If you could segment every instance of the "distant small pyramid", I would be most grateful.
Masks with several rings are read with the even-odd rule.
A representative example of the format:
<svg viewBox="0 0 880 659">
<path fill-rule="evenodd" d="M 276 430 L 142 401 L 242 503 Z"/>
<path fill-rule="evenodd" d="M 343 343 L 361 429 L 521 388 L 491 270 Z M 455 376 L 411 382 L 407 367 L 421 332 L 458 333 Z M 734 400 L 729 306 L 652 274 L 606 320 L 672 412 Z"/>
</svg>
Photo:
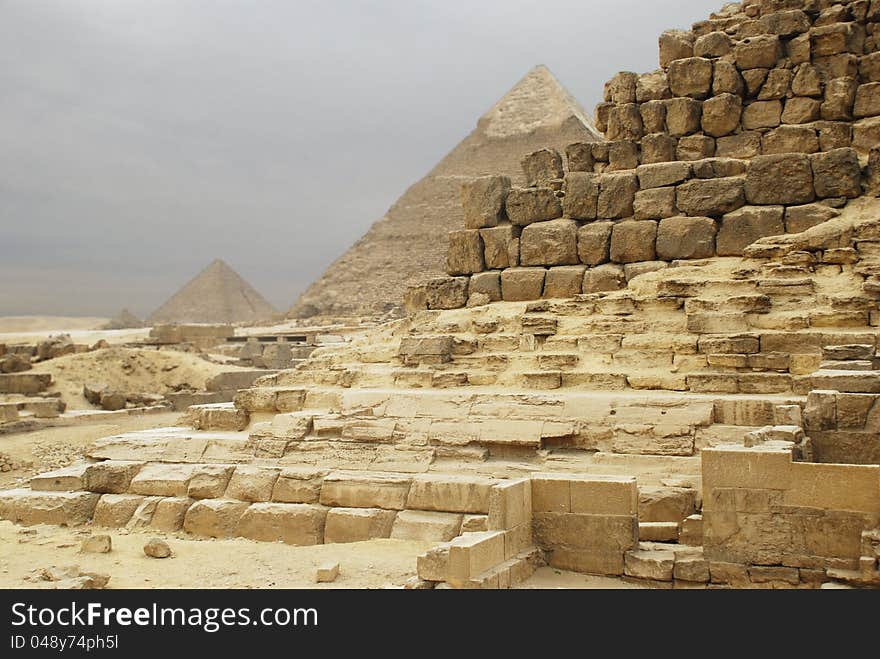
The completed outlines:
<svg viewBox="0 0 880 659">
<path fill-rule="evenodd" d="M 150 324 L 165 323 L 229 323 L 250 322 L 269 319 L 278 313 L 274 307 L 222 260 L 217 259 L 190 281 L 148 318 Z"/>
<path fill-rule="evenodd" d="M 539 149 L 550 147 L 562 150 L 571 143 L 603 141 L 604 137 L 596 129 L 581 106 L 544 65 L 533 68 L 479 119 L 475 130 L 442 159 L 424 178 L 412 185 L 368 232 L 334 262 L 300 297 L 289 312 L 289 317 L 402 315 L 402 298 L 408 285 L 445 273 L 448 232 L 463 227 L 460 190 L 462 182 L 470 177 L 501 174 L 509 175 L 516 186 L 525 182 L 520 163 L 524 156 Z"/>
<path fill-rule="evenodd" d="M 144 322 L 126 308 L 124 308 L 101 328 L 107 330 L 135 329 L 144 327 Z"/>
</svg>

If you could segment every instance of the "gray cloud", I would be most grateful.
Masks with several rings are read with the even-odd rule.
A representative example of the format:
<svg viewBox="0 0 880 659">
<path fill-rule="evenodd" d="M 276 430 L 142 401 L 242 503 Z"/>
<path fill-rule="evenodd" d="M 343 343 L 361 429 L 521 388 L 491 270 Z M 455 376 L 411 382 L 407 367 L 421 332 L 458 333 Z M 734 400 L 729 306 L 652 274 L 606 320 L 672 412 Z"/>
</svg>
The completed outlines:
<svg viewBox="0 0 880 659">
<path fill-rule="evenodd" d="M 718 0 L 582 2 L 493 0 L 480 3 L 421 0 L 390 2 L 243 0 L 4 0 L 0 2 L 0 266 L 0 313 L 110 315 L 125 305 L 145 316 L 215 257 L 224 258 L 279 308 L 286 309 L 309 282 L 365 232 L 409 185 L 420 178 L 474 127 L 476 120 L 535 64 L 545 63 L 589 111 L 599 99 L 604 82 L 618 70 L 648 71 L 656 67 L 657 36 L 664 28 L 687 27 L 721 5 Z"/>
</svg>

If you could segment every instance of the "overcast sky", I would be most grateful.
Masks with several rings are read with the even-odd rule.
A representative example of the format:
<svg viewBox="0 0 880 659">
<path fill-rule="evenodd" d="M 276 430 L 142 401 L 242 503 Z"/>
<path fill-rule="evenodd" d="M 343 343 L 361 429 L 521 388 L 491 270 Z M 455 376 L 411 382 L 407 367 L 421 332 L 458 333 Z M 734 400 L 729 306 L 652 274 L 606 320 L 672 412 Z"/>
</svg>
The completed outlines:
<svg viewBox="0 0 880 659">
<path fill-rule="evenodd" d="M 112 315 L 124 306 L 145 317 L 214 258 L 223 258 L 280 309 L 287 309 L 302 290 L 366 231 L 396 199 L 474 128 L 477 119 L 534 65 L 545 63 L 591 114 L 604 82 L 618 70 L 650 71 L 657 67 L 657 37 L 664 28 L 685 28 L 722 6 L 722 0 L 483 0 L 409 0 L 377 2 L 314 0 L 0 0 L 0 314 Z"/>
</svg>

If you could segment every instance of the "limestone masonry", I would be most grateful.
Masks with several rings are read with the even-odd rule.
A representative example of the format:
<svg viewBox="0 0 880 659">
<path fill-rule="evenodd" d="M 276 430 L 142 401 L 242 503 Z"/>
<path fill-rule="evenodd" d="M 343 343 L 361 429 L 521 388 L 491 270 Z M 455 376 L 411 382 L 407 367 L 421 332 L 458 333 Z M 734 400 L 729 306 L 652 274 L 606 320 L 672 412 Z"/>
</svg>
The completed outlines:
<svg viewBox="0 0 880 659">
<path fill-rule="evenodd" d="M 105 437 L 88 448 L 82 462 L 32 478 L 28 486 L 0 492 L 0 517 L 24 524 L 45 523 L 183 532 L 196 536 L 313 545 L 385 538 L 431 542 L 415 563 L 407 588 L 511 588 L 528 581 L 541 567 L 608 576 L 656 588 L 880 588 L 880 71 L 880 0 L 748 0 L 725 7 L 688 31 L 666 31 L 659 39 L 660 69 L 646 74 L 619 73 L 607 85 L 595 119 L 604 141 L 579 117 L 574 139 L 560 146 L 557 133 L 531 133 L 517 173 L 501 161 L 493 172 L 482 163 L 445 181 L 461 205 L 444 247 L 446 274 L 411 283 L 404 296 L 408 317 L 310 344 L 301 359 L 278 366 L 255 335 L 246 340 L 237 357 L 269 371 L 237 388 L 233 401 L 190 406 L 177 425 Z M 489 142 L 542 125 L 542 114 L 530 104 L 515 118 L 500 110 L 481 127 Z M 235 341 L 206 329 L 157 327 L 152 341 Z M 36 373 L 0 374 L 0 388 L 41 388 Z M 540 95 L 550 117 L 567 117 L 573 104 Z M 320 313 L 319 294 L 333 275 L 303 299 Z M 345 578 L 345 564 L 328 567 L 321 578 Z M 332 296 L 325 309 L 349 310 L 348 303 Z"/>
</svg>

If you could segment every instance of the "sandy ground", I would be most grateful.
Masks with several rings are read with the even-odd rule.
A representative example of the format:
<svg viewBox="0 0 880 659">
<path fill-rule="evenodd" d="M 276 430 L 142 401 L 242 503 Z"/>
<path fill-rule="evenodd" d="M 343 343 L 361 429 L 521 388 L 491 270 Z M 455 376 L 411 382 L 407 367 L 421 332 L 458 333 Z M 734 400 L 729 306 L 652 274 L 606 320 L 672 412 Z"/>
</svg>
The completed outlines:
<svg viewBox="0 0 880 659">
<path fill-rule="evenodd" d="M 111 422 L 90 425 L 47 428 L 31 432 L 0 435 L 0 452 L 10 455 L 16 462 L 28 465 L 10 472 L 0 473 L 0 488 L 5 489 L 15 487 L 33 475 L 69 464 L 77 460 L 82 450 L 97 439 L 125 432 L 176 425 L 176 421 L 181 417 L 180 413 L 170 412 L 161 414 L 128 416 L 115 419 Z"/>
<path fill-rule="evenodd" d="M 83 384 L 107 384 L 110 388 L 124 392 L 165 394 L 182 389 L 203 390 L 207 380 L 221 372 L 239 369 L 235 366 L 209 362 L 195 354 L 173 350 L 164 350 L 112 347 L 107 349 L 86 353 L 68 355 L 34 365 L 34 372 L 52 373 L 54 384 L 49 391 L 60 392 L 69 409 L 94 409 L 82 395 Z"/>
<path fill-rule="evenodd" d="M 109 321 L 109 318 L 89 317 L 39 316 L 0 316 L 0 334 L 5 333 L 31 332 L 62 331 L 72 331 L 93 330 L 98 328 Z"/>
<path fill-rule="evenodd" d="M 621 579 L 583 574 L 559 570 L 549 567 L 545 567 L 537 569 L 533 576 L 515 588 L 522 589 L 606 589 L 647 589 L 647 586 L 626 582 Z"/>
<path fill-rule="evenodd" d="M 416 557 L 431 547 L 432 543 L 384 540 L 357 543 L 295 547 L 277 543 L 261 543 L 242 539 L 222 540 L 197 540 L 177 534 L 118 530 L 95 529 L 95 533 L 106 533 L 112 537 L 113 550 L 107 554 L 86 554 L 79 551 L 82 540 L 92 533 L 83 527 L 73 529 L 49 526 L 22 527 L 0 520 L 0 588 L 11 589 L 52 587 L 51 582 L 35 580 L 34 574 L 45 568 L 75 565 L 85 572 L 97 572 L 110 575 L 109 588 L 372 588 L 399 587 L 416 572 Z M 162 537 L 171 547 L 175 555 L 167 559 L 151 559 L 143 553 L 143 545 L 152 537 Z M 339 562 L 341 575 L 332 584 L 315 584 L 316 566 L 328 562 Z"/>
<path fill-rule="evenodd" d="M 46 339 L 54 335 L 69 334 L 74 343 L 91 345 L 103 339 L 112 345 L 146 339 L 150 329 L 103 330 L 99 329 L 108 322 L 109 318 L 87 317 L 26 316 L 10 317 L 0 317 L 0 343 L 13 344 L 27 343 L 32 344 Z"/>
</svg>

